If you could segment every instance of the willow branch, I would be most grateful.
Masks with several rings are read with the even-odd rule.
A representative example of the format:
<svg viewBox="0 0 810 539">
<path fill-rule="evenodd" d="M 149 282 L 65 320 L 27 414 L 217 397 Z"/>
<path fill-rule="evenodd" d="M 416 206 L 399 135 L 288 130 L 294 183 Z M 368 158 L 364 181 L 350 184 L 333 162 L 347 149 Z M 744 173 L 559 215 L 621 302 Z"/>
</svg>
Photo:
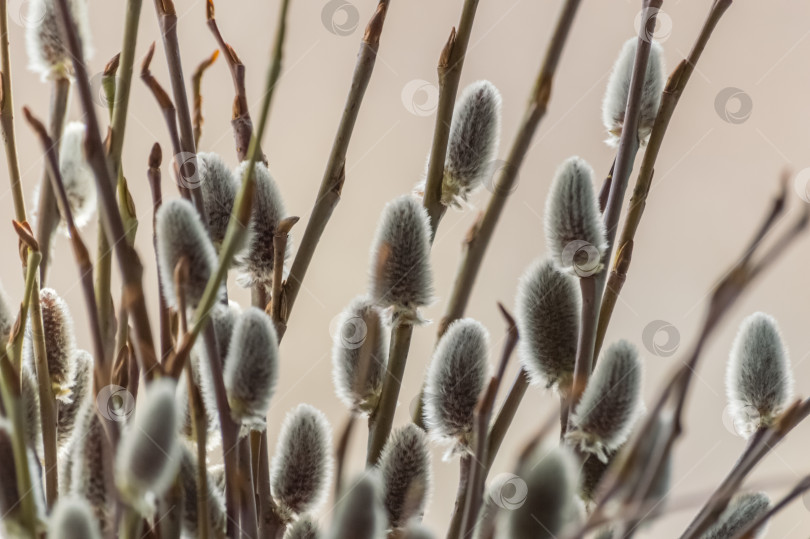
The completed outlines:
<svg viewBox="0 0 810 539">
<path fill-rule="evenodd" d="M 269 311 L 279 338 L 286 332 L 286 325 L 284 321 L 287 317 L 287 307 L 284 300 L 286 296 L 282 293 L 283 281 L 284 260 L 291 228 L 299 221 L 299 217 L 292 216 L 284 219 L 279 223 L 273 238 L 274 262 L 272 288 L 271 302 L 269 306 Z"/>
<path fill-rule="evenodd" d="M 0 0 L 0 129 L 3 138 L 5 150 L 16 220 L 21 223 L 26 222 L 26 213 L 19 166 L 13 117 L 13 98 L 11 85 L 12 75 L 10 63 L 7 0 Z"/>
<path fill-rule="evenodd" d="M 156 259 L 158 254 L 156 230 L 156 214 L 162 204 L 161 170 L 162 152 L 160 145 L 155 143 L 150 152 L 148 163 L 147 178 L 149 182 L 153 206 L 152 228 L 153 230 L 152 241 Z M 164 296 L 160 292 L 159 297 L 160 350 L 161 361 L 166 361 L 173 347 L 170 325 L 170 312 Z M 158 290 L 163 291 L 162 276 L 157 271 Z"/>
<path fill-rule="evenodd" d="M 219 51 L 215 50 L 211 56 L 200 63 L 192 76 L 193 116 L 193 126 L 195 147 L 198 147 L 202 132 L 202 126 L 204 122 L 202 107 L 203 102 L 201 90 L 202 77 L 209 67 L 211 67 L 219 55 Z"/>
<path fill-rule="evenodd" d="M 529 379 L 528 374 L 522 367 L 517 375 L 489 431 L 488 438 L 487 458 L 486 462 L 488 471 L 490 469 L 498 452 L 508 430 L 515 416 L 520 403 L 529 386 Z"/>
</svg>

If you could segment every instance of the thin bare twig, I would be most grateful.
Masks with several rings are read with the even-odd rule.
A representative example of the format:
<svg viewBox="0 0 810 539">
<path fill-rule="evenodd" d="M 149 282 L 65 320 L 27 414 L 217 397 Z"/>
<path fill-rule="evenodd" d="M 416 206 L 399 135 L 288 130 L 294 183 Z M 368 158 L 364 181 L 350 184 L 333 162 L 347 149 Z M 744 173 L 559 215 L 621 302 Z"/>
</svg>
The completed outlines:
<svg viewBox="0 0 810 539">
<path fill-rule="evenodd" d="M 13 115 L 13 98 L 11 85 L 12 75 L 10 63 L 7 0 L 0 0 L 0 129 L 3 139 L 15 212 L 15 219 L 21 223 L 26 222 L 26 212 L 17 152 Z"/>
<path fill-rule="evenodd" d="M 201 137 L 204 120 L 202 110 L 203 99 L 202 98 L 201 88 L 202 78 L 207 69 L 213 65 L 219 55 L 219 51 L 215 50 L 211 56 L 200 63 L 192 76 L 193 116 L 193 124 L 195 147 L 199 147 L 199 141 Z"/>
<path fill-rule="evenodd" d="M 282 292 L 283 284 L 283 278 L 284 260 L 290 231 L 295 224 L 299 221 L 299 217 L 292 216 L 284 219 L 280 222 L 277 228 L 273 239 L 274 259 L 275 262 L 273 270 L 272 292 L 270 304 L 266 306 L 273 321 L 277 335 L 283 335 L 286 330 L 287 307 L 284 301 L 285 296 Z"/>
<path fill-rule="evenodd" d="M 156 257 L 158 253 L 156 230 L 156 214 L 162 203 L 161 171 L 160 167 L 162 160 L 162 151 L 159 144 L 155 142 L 149 155 L 147 177 L 149 182 L 153 205 L 152 227 L 153 231 L 152 242 Z M 159 297 L 160 348 L 161 361 L 166 361 L 173 347 L 170 325 L 170 312 L 164 296 L 160 292 Z M 157 272 L 158 288 L 161 292 L 163 288 L 160 272 Z"/>
</svg>

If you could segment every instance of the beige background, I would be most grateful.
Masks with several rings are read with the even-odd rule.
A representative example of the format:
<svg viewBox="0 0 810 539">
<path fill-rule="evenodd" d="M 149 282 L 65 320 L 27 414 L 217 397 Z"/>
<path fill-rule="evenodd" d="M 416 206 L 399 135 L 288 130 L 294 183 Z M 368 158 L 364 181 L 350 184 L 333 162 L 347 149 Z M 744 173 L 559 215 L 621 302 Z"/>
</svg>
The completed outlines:
<svg viewBox="0 0 810 539">
<path fill-rule="evenodd" d="M 671 124 L 637 242 L 633 266 L 610 330 L 609 340 L 624 337 L 636 343 L 645 353 L 645 399 L 649 403 L 694 338 L 710 288 L 747 242 L 776 189 L 779 173 L 787 167 L 794 173 L 807 168 L 810 74 L 808 70 L 810 4 L 781 2 L 735 2 L 714 34 Z M 353 296 L 364 291 L 368 272 L 368 248 L 382 206 L 420 181 L 433 130 L 430 89 L 413 80 L 434 84 L 437 54 L 460 13 L 462 1 L 392 1 L 377 64 L 349 150 L 345 191 L 316 253 L 282 347 L 281 383 L 270 412 L 270 436 L 274 443 L 282 417 L 293 405 L 306 400 L 324 411 L 338 430 L 347 415 L 331 388 L 331 322 Z M 498 227 L 467 313 L 490 328 L 495 363 L 503 336 L 503 323 L 495 308 L 496 300 L 512 306 L 517 278 L 532 259 L 545 253 L 542 212 L 551 176 L 558 163 L 574 153 L 585 157 L 602 177 L 613 159 L 600 120 L 600 105 L 606 79 L 620 45 L 633 34 L 640 1 L 583 1 L 555 81 L 551 105 L 521 172 L 519 186 Z M 764 276 L 732 312 L 706 350 L 687 411 L 685 438 L 677 446 L 672 496 L 689 507 L 660 519 L 644 536 L 675 537 L 742 449 L 745 441 L 724 427 L 724 367 L 736 326 L 749 313 L 760 309 L 777 317 L 790 348 L 800 396 L 810 394 L 807 267 L 810 262 L 810 240 L 806 236 Z M 325 0 L 292 2 L 285 62 L 264 144 L 290 213 L 308 218 L 347 91 L 362 30 L 376 2 L 351 0 L 361 25 L 346 37 L 328 32 L 321 20 Z M 561 1 L 489 0 L 480 4 L 461 85 L 483 78 L 491 80 L 504 95 L 501 157 L 507 154 Z M 152 311 L 158 306 L 152 258 L 150 200 L 144 173 L 149 147 L 156 141 L 169 148 L 164 123 L 151 96 L 136 78 L 123 160 L 142 223 L 137 244 L 148 269 L 145 276 Z M 248 93 L 256 113 L 279 2 L 219 0 L 218 18 L 222 31 L 248 66 Z M 442 314 L 459 258 L 461 239 L 490 194 L 484 190 L 472 198 L 470 209 L 449 212 L 439 231 L 432 254 L 438 300 L 425 314 L 435 320 Z M 217 151 L 236 165 L 229 122 L 232 92 L 227 66 L 220 60 L 204 79 L 205 127 L 200 150 Z M 804 424 L 759 467 L 750 484 L 766 485 L 773 496 L 781 496 L 808 468 L 806 453 L 810 427 Z M 47 113 L 48 87 L 26 68 L 22 29 L 16 10 L 24 1 L 9 1 L 15 111 L 28 104 L 41 116 Z M 661 37 L 670 69 L 689 51 L 711 1 L 669 1 L 664 6 L 670 32 Z M 530 389 L 492 472 L 510 472 L 519 446 L 556 407 L 556 398 L 538 388 Z M 180 39 L 187 74 L 216 47 L 204 23 L 204 1 L 178 0 Z M 96 54 L 89 69 L 95 74 L 120 47 L 124 2 L 91 1 Z M 436 325 L 416 329 L 395 424 L 404 424 L 434 346 Z M 50 281 L 73 306 L 81 345 L 90 348 L 77 274 L 67 242 L 60 240 Z M 458 464 L 442 462 L 440 449 L 435 450 L 434 491 L 425 521 L 441 535 L 454 498 Z M 682 349 L 673 357 L 657 357 L 641 347 L 642 330 L 653 320 L 667 320 L 680 331 Z M 744 123 L 727 123 L 715 112 L 715 96 L 725 87 L 739 87 L 752 98 L 753 110 Z M 43 167 L 41 152 L 27 128 L 17 120 L 25 194 L 30 197 Z M 769 537 L 806 537 L 810 513 L 799 500 L 773 522 Z M 7 256 L 0 278 L 16 302 L 21 286 L 13 232 L 5 225 L 0 239 Z M 145 1 L 137 54 L 140 59 L 151 41 L 159 38 L 152 2 Z M 351 446 L 351 471 L 362 469 L 366 429 L 359 428 Z M 6 180 L 0 189 L 0 204 L 7 224 L 13 213 Z M 152 70 L 169 87 L 161 45 Z M 795 216 L 803 200 L 792 195 L 789 216 Z M 248 295 L 232 286 L 232 295 L 246 303 Z M 176 196 L 169 179 L 164 180 L 166 193 Z M 84 234 L 90 241 L 96 237 L 93 225 Z M 70 118 L 81 118 L 75 101 Z M 407 92 L 414 87 L 422 89 L 413 99 Z M 506 387 L 517 367 L 513 361 Z M 327 519 L 332 500 L 322 512 Z"/>
</svg>

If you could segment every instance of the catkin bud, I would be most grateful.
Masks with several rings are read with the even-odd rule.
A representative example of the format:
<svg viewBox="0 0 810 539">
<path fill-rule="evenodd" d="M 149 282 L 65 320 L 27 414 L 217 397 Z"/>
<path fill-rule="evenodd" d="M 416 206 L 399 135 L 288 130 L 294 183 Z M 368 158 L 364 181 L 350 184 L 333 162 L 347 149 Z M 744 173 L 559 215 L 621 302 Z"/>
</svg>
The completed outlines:
<svg viewBox="0 0 810 539">
<path fill-rule="evenodd" d="M 521 338 L 518 350 L 522 366 L 529 375 L 533 383 L 556 387 L 563 393 L 567 392 L 572 384 L 580 322 L 580 292 L 574 277 L 559 270 L 550 259 L 538 259 L 528 269 L 520 280 L 516 302 L 516 318 Z"/>
<path fill-rule="evenodd" d="M 21 402 L 24 420 L 25 437 L 27 445 L 35 450 L 37 454 L 42 455 L 42 449 L 41 412 L 39 394 L 39 386 L 32 365 L 23 363 L 20 370 L 21 398 Z M 57 401 L 57 406 L 61 403 Z"/>
<path fill-rule="evenodd" d="M 413 423 L 392 431 L 383 449 L 379 462 L 383 485 L 383 501 L 388 517 L 389 528 L 395 529 L 405 526 L 411 517 L 422 515 L 426 506 L 431 483 L 431 470 L 429 449 L 425 432 Z"/>
<path fill-rule="evenodd" d="M 325 497 L 331 474 L 332 458 L 331 428 L 324 414 L 310 405 L 300 403 L 285 419 L 271 465 L 271 483 L 273 496 L 283 511 L 295 515 L 299 515 L 314 510 Z"/>
<path fill-rule="evenodd" d="M 181 462 L 179 472 L 180 483 L 183 494 L 183 510 L 182 529 L 185 537 L 198 537 L 198 504 L 197 457 L 195 453 L 186 447 L 182 447 L 181 454 Z M 224 498 L 220 495 L 212 477 L 208 473 L 206 482 L 207 490 L 205 498 L 207 503 L 209 525 L 215 532 L 215 536 L 225 533 L 226 523 L 226 515 Z"/>
<path fill-rule="evenodd" d="M 450 325 L 438 344 L 428 371 L 424 397 L 424 415 L 430 434 L 443 441 L 453 443 L 453 452 L 469 452 L 472 435 L 475 408 L 488 377 L 489 369 L 488 359 L 489 345 L 489 336 L 485 327 L 477 321 L 468 318 L 455 321 Z"/>
<path fill-rule="evenodd" d="M 354 299 L 341 314 L 333 341 L 332 353 L 333 375 L 337 396 L 356 414 L 370 414 L 377 406 L 386 369 L 388 350 L 387 336 L 382 323 L 382 313 L 369 298 L 361 296 Z"/>
<path fill-rule="evenodd" d="M 76 373 L 76 364 L 74 356 L 76 348 L 73 321 L 67 304 L 53 289 L 43 288 L 40 292 L 40 299 L 46 355 L 49 375 L 55 397 L 59 400 L 70 401 L 72 397 L 72 390 Z M 26 337 L 25 352 L 26 359 L 30 365 L 34 365 L 32 326 L 29 323 Z"/>
<path fill-rule="evenodd" d="M 614 451 L 610 451 L 606 452 L 607 459 L 604 462 L 593 455 L 587 455 L 582 464 L 581 469 L 581 474 L 579 486 L 579 494 L 581 499 L 587 503 L 595 501 L 597 492 L 601 481 L 608 468 L 613 462 L 614 458 L 621 448 Z"/>
<path fill-rule="evenodd" d="M 743 321 L 733 345 L 727 366 L 726 379 L 726 388 L 731 414 L 740 432 L 750 436 L 757 428 L 771 426 L 791 398 L 793 390 L 793 377 L 788 353 L 775 319 L 765 313 L 754 313 Z"/>
<path fill-rule="evenodd" d="M 156 234 L 159 268 L 164 299 L 170 307 L 177 307 L 178 295 L 175 289 L 175 268 L 183 256 L 188 260 L 188 278 L 183 289 L 187 308 L 195 308 L 202 296 L 209 278 L 217 265 L 216 253 L 198 213 L 189 201 L 182 199 L 177 199 L 163 203 L 156 215 Z"/>
<path fill-rule="evenodd" d="M 0 285 L 0 337 L 4 342 L 8 341 L 12 329 L 16 320 L 16 313 L 4 289 Z"/>
<path fill-rule="evenodd" d="M 581 450 L 593 454 L 603 462 L 607 462 L 609 452 L 614 451 L 626 440 L 639 413 L 640 402 L 641 366 L 636 348 L 630 343 L 624 340 L 620 340 L 609 347 L 596 367 L 571 419 L 572 428 L 566 436 L 569 441 L 578 445 Z"/>
<path fill-rule="evenodd" d="M 700 539 L 731 539 L 735 537 L 750 524 L 769 510 L 770 502 L 769 497 L 763 492 L 739 494 L 730 501 L 728 506 L 718 518 L 716 522 L 702 535 Z M 756 539 L 764 537 L 767 526 L 767 521 L 753 531 L 752 537 Z"/>
<path fill-rule="evenodd" d="M 479 187 L 491 172 L 493 163 L 498 150 L 501 113 L 501 97 L 496 87 L 488 81 L 478 81 L 466 87 L 459 98 L 454 110 L 449 137 L 442 184 L 442 202 L 445 206 L 452 205 L 459 206 L 461 201 L 466 201 L 469 194 Z"/>
<path fill-rule="evenodd" d="M 160 497 L 174 480 L 180 463 L 179 420 L 174 398 L 176 386 L 174 380 L 163 378 L 152 382 L 143 389 L 132 421 L 123 432 L 115 461 L 115 476 L 116 484 L 124 499 L 145 514 L 151 514 L 154 499 Z"/>
<path fill-rule="evenodd" d="M 58 436 L 57 440 L 60 450 L 66 447 L 73 433 L 79 412 L 86 402 L 92 399 L 93 373 L 93 357 L 85 350 L 75 350 L 73 361 L 76 365 L 75 379 L 72 389 L 72 398 L 70 402 L 57 401 L 56 405 L 57 411 Z"/>
<path fill-rule="evenodd" d="M 561 446 L 552 449 L 538 448 L 533 456 L 519 471 L 518 478 L 525 483 L 525 502 L 514 510 L 504 513 L 506 532 L 504 536 L 513 539 L 550 539 L 557 537 L 576 512 L 576 506 L 574 502 L 575 488 L 579 481 L 576 460 L 566 448 Z"/>
<path fill-rule="evenodd" d="M 113 456 L 108 453 L 110 449 L 106 439 L 106 433 L 96 410 L 95 402 L 87 401 L 80 413 L 71 444 L 70 457 L 64 460 L 71 463 L 66 471 L 69 475 L 70 492 L 80 495 L 88 501 L 104 534 L 113 526 L 112 502 L 117 496 L 110 488 L 112 481 L 112 466 Z"/>
<path fill-rule="evenodd" d="M 280 221 L 286 216 L 283 200 L 277 185 L 265 164 L 257 162 L 254 169 L 255 189 L 251 218 L 248 227 L 247 247 L 237 258 L 240 274 L 238 281 L 241 286 L 250 287 L 258 284 L 269 288 L 272 283 L 273 268 L 275 264 L 273 240 Z M 243 161 L 236 169 L 236 175 L 241 183 L 247 167 L 247 161 Z M 284 259 L 289 255 L 292 240 L 288 240 Z M 284 264 L 283 260 L 278 262 Z"/>
<path fill-rule="evenodd" d="M 232 172 L 218 154 L 202 152 L 197 154 L 198 172 L 204 208 L 207 216 L 209 232 L 214 245 L 218 248 L 224 239 L 236 196 L 237 184 Z"/>
<path fill-rule="evenodd" d="M 379 475 L 376 470 L 370 470 L 357 479 L 353 484 L 337 502 L 334 522 L 330 528 L 329 539 L 377 539 L 383 536 L 387 523 L 387 516 L 383 507 L 381 498 L 382 488 Z"/>
<path fill-rule="evenodd" d="M 60 498 L 54 508 L 48 522 L 48 537 L 64 539 L 101 539 L 101 532 L 97 521 L 85 499 L 74 496 Z"/>
<path fill-rule="evenodd" d="M 634 37 L 625 42 L 615 63 L 607 85 L 602 111 L 603 123 L 609 134 L 607 142 L 610 146 L 617 146 L 622 132 L 638 42 L 638 38 Z M 658 111 L 665 82 L 665 71 L 662 46 L 653 40 L 651 47 L 643 84 L 638 117 L 638 135 L 640 144 L 645 144 L 649 138 Z"/>
<path fill-rule="evenodd" d="M 59 167 L 72 216 L 76 227 L 82 227 L 90 221 L 95 211 L 97 198 L 94 173 L 85 156 L 84 146 L 86 134 L 86 126 L 80 122 L 72 122 L 66 125 L 60 142 L 59 157 Z"/>
<path fill-rule="evenodd" d="M 432 273 L 429 260 L 430 248 L 430 230 L 429 219 L 425 210 L 417 198 L 408 195 L 394 199 L 385 206 L 377 230 L 372 250 L 370 295 L 377 303 L 386 307 L 393 306 L 395 315 L 407 319 L 417 319 L 416 309 L 430 303 L 433 292 Z"/>
<path fill-rule="evenodd" d="M 317 523 L 310 515 L 302 515 L 294 522 L 290 526 L 286 531 L 284 535 L 284 539 L 319 539 L 321 536 Z"/>
<path fill-rule="evenodd" d="M 278 343 L 275 329 L 269 316 L 261 309 L 251 307 L 239 316 L 234 328 L 224 369 L 224 382 L 233 418 L 246 428 L 263 431 L 266 427 L 266 416 L 278 376 Z"/>
<path fill-rule="evenodd" d="M 602 268 L 601 260 L 607 246 L 605 230 L 593 185 L 593 171 L 586 161 L 578 157 L 571 157 L 561 164 L 557 170 L 546 201 L 545 230 L 548 249 L 559 267 L 579 277 L 587 277 L 598 273 Z"/>
<path fill-rule="evenodd" d="M 72 58 L 58 9 L 53 0 L 30 0 L 26 21 L 26 47 L 29 58 L 29 68 L 40 74 L 43 80 L 50 78 L 55 79 L 73 74 Z M 92 50 L 87 0 L 67 0 L 82 46 L 84 59 L 88 61 L 92 56 Z"/>
</svg>

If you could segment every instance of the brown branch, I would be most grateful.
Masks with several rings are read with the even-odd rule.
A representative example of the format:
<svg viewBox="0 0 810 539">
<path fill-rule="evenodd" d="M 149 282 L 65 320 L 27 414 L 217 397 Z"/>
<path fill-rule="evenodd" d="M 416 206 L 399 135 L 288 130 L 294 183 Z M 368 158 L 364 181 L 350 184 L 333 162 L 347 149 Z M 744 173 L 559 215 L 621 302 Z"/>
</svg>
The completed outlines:
<svg viewBox="0 0 810 539">
<path fill-rule="evenodd" d="M 281 339 L 286 331 L 287 307 L 284 300 L 286 296 L 282 293 L 284 261 L 288 242 L 289 234 L 293 226 L 299 221 L 299 217 L 292 216 L 284 219 L 280 222 L 276 230 L 273 241 L 274 256 L 273 281 L 272 288 L 271 303 L 267 306 L 275 327 L 279 339 Z"/>
<path fill-rule="evenodd" d="M 7 0 L 0 0 L 0 129 L 3 139 L 15 212 L 15 219 L 22 224 L 27 220 L 19 166 L 13 117 L 13 99 L 11 83 L 11 67 L 10 63 Z"/>
<path fill-rule="evenodd" d="M 202 105 L 203 101 L 201 91 L 201 86 L 202 78 L 206 70 L 213 65 L 219 55 L 219 51 L 215 50 L 213 54 L 208 58 L 200 63 L 192 76 L 193 116 L 193 124 L 195 147 L 199 147 L 199 141 L 201 137 L 204 120 L 202 112 Z"/>
<path fill-rule="evenodd" d="M 152 230 L 153 228 L 152 242 L 156 258 L 158 253 L 156 231 L 156 214 L 162 203 L 161 171 L 162 151 L 159 144 L 155 142 L 149 156 L 148 163 L 147 178 L 149 182 L 153 205 Z M 160 351 L 162 363 L 168 358 L 173 346 L 170 325 L 170 314 L 168 306 L 162 292 L 163 288 L 160 272 L 157 273 L 159 296 Z"/>
<path fill-rule="evenodd" d="M 334 491 L 336 500 L 338 500 L 343 488 L 343 474 L 347 452 L 353 429 L 356 422 L 356 416 L 352 413 L 350 413 L 341 431 L 338 444 L 336 450 L 336 460 L 335 487 Z"/>
</svg>

